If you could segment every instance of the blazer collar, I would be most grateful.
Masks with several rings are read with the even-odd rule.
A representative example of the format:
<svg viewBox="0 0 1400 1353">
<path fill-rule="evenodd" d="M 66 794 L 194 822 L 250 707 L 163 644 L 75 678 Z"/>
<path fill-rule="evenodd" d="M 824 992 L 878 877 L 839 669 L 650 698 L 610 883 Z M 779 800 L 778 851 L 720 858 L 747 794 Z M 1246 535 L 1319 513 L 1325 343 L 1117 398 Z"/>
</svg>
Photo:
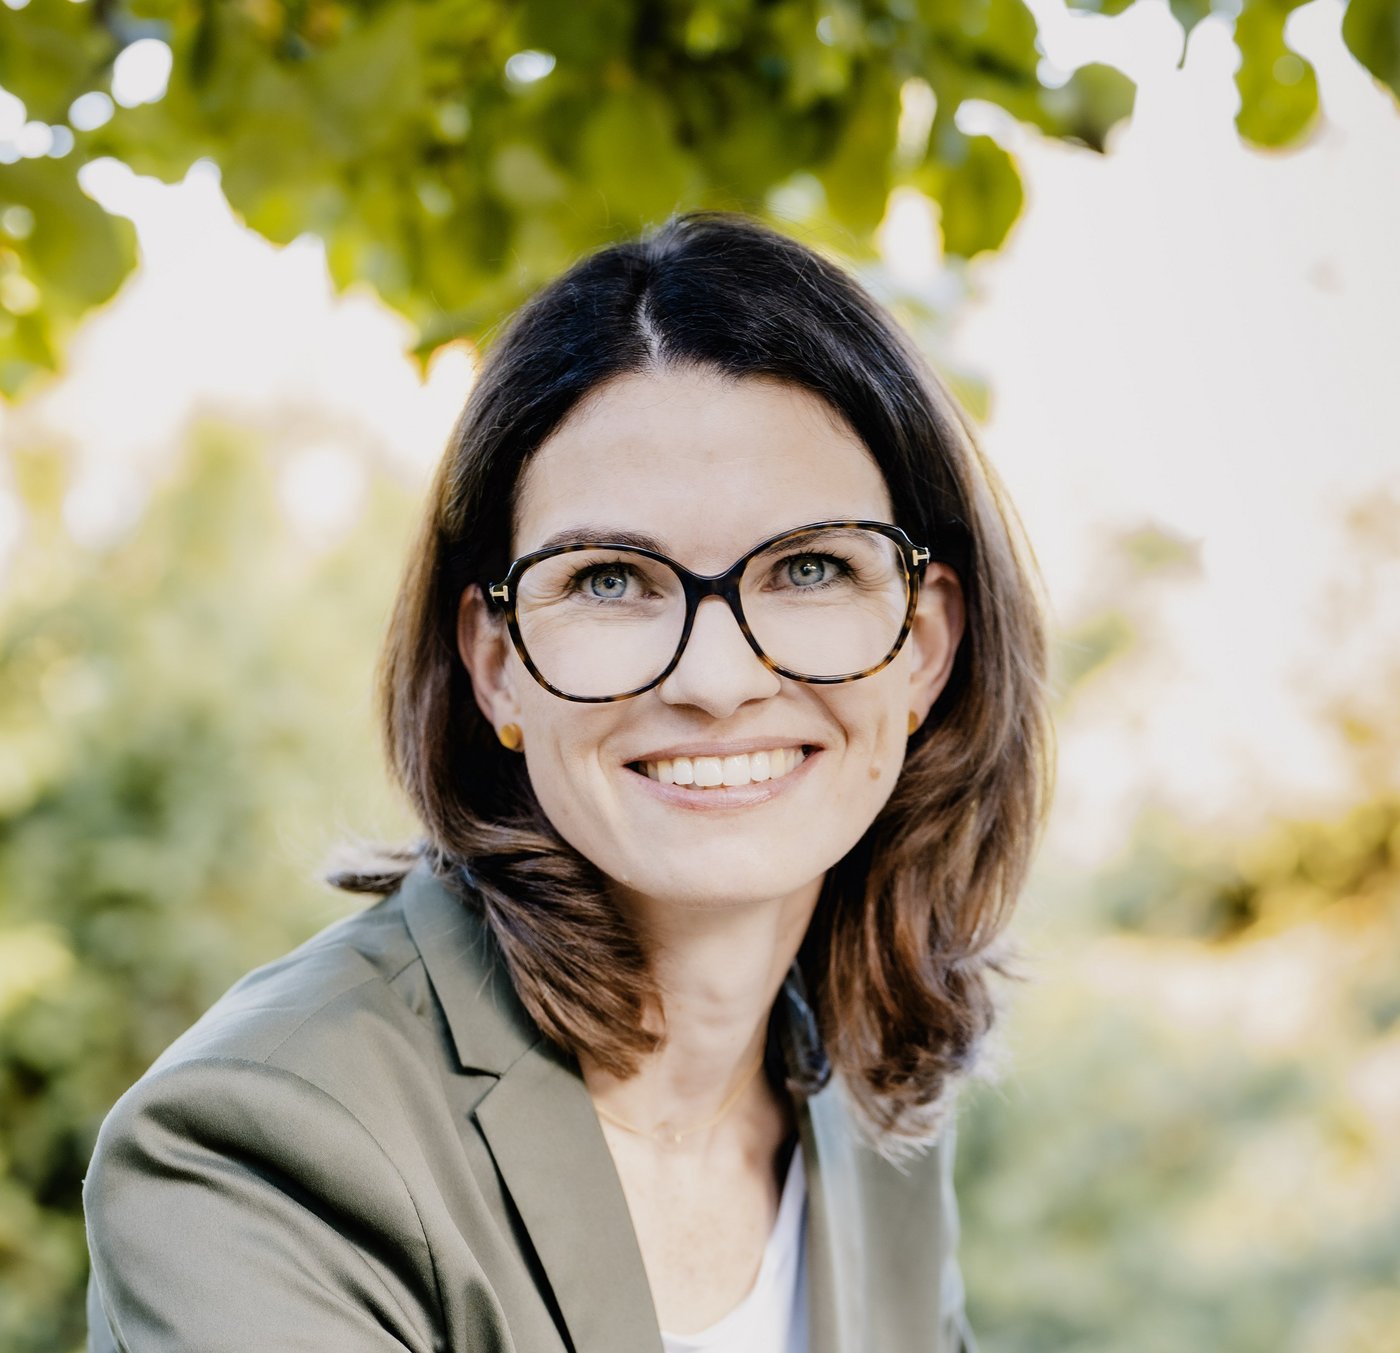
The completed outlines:
<svg viewBox="0 0 1400 1353">
<path fill-rule="evenodd" d="M 445 1015 L 461 1069 L 501 1075 L 543 1036 L 518 998 L 494 938 L 485 922 L 433 874 L 426 862 L 420 860 L 400 887 L 405 920 Z"/>
<path fill-rule="evenodd" d="M 620 1180 L 575 1059 L 545 1039 L 516 996 L 495 942 L 484 922 L 420 863 L 404 881 L 402 895 L 406 920 L 442 1006 L 462 1069 L 496 1074 L 498 1081 L 477 1104 L 474 1114 L 548 1277 L 576 1353 L 617 1353 L 623 1349 L 661 1351 L 661 1337 L 646 1273 Z M 839 1081 L 832 1077 L 818 1094 L 794 1093 L 808 1189 L 807 1254 L 810 1353 L 854 1353 L 860 1348 L 863 1249 L 854 1138 Z M 780 997 L 774 1030 L 791 1086 L 809 1085 L 825 1064 L 796 964 Z"/>
</svg>

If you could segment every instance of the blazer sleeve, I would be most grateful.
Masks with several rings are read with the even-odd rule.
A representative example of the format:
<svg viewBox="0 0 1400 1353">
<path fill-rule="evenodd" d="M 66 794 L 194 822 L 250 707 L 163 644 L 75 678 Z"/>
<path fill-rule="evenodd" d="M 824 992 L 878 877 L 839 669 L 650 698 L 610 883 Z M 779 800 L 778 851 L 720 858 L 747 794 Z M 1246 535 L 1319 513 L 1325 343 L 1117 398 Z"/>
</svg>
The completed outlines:
<svg viewBox="0 0 1400 1353">
<path fill-rule="evenodd" d="M 92 1265 L 89 1349 L 142 1353 L 252 1353 L 274 1348 L 291 1353 L 430 1353 L 441 1307 L 428 1243 L 410 1192 L 392 1159 L 347 1107 L 295 1073 L 258 1062 L 211 1057 L 151 1073 L 127 1093 L 103 1122 L 82 1191 Z"/>
</svg>

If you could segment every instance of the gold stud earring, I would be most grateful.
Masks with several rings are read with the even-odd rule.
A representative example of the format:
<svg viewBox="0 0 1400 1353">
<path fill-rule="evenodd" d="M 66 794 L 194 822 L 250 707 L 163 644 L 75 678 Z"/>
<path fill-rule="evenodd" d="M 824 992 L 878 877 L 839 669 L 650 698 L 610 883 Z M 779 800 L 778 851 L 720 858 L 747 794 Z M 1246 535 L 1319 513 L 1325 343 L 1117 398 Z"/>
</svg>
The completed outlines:
<svg viewBox="0 0 1400 1353">
<path fill-rule="evenodd" d="M 918 727 L 920 722 L 919 717 L 916 712 L 911 710 L 909 713 L 908 726 L 908 734 L 912 735 Z"/>
<path fill-rule="evenodd" d="M 514 722 L 503 725 L 498 732 L 498 737 L 501 744 L 509 750 L 518 751 L 523 747 L 523 733 L 521 727 Z"/>
</svg>

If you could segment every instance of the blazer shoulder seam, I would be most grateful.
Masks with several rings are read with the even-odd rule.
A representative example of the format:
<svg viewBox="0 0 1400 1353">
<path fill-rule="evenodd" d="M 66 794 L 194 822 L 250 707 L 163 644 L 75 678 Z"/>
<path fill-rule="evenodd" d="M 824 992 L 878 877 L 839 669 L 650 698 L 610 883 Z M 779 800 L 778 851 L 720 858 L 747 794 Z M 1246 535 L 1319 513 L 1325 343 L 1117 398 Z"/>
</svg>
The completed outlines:
<svg viewBox="0 0 1400 1353">
<path fill-rule="evenodd" d="M 312 1020 L 322 1013 L 329 1005 L 367 986 L 380 982 L 387 990 L 410 966 L 422 960 L 417 956 L 407 959 L 390 977 L 374 971 L 360 980 L 333 993 L 306 1011 L 300 1020 L 266 1051 L 261 1060 L 268 1062 Z"/>
</svg>

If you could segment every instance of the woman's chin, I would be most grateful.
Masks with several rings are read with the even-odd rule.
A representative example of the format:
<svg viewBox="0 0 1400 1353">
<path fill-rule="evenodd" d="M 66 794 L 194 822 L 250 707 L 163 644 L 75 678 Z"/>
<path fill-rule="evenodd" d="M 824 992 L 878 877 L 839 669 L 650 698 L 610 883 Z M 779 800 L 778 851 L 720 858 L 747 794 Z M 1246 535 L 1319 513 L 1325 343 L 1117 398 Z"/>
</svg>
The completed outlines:
<svg viewBox="0 0 1400 1353">
<path fill-rule="evenodd" d="M 723 860 L 689 859 L 676 861 L 667 868 L 658 869 L 654 861 L 636 870 L 619 869 L 614 877 L 620 890 L 633 905 L 697 912 L 724 911 L 759 906 L 788 897 L 808 886 L 816 886 L 809 868 L 775 868 L 772 860 L 738 860 L 732 852 Z"/>
</svg>

